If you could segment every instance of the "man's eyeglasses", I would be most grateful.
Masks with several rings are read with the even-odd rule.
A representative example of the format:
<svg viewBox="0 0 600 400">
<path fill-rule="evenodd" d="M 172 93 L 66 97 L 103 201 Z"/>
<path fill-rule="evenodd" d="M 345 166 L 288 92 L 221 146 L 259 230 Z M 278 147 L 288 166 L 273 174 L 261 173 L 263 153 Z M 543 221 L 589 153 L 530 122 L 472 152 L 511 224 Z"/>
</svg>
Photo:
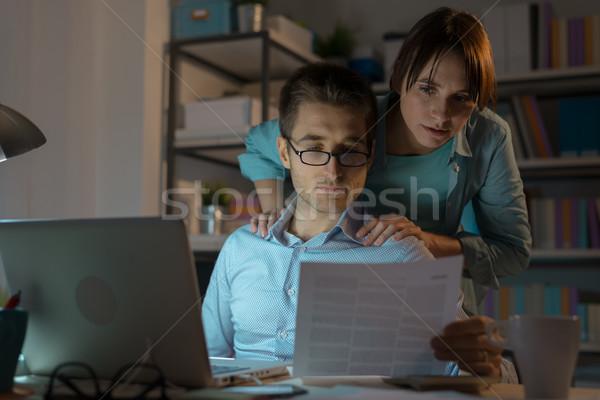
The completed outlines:
<svg viewBox="0 0 600 400">
<path fill-rule="evenodd" d="M 130 400 L 139 400 L 150 398 L 161 400 L 167 400 L 166 385 L 165 379 L 159 368 L 152 364 L 141 363 L 127 365 L 120 369 L 113 377 L 107 390 L 101 391 L 99 379 L 94 371 L 89 365 L 79 362 L 67 362 L 57 366 L 53 371 L 43 400 L 113 400 L 117 399 Z"/>
<path fill-rule="evenodd" d="M 317 150 L 310 150 L 298 151 L 293 145 L 287 136 L 286 139 L 293 150 L 295 154 L 299 156 L 302 163 L 311 166 L 322 166 L 328 164 L 331 158 L 332 157 L 336 157 L 337 161 L 341 166 L 348 167 L 359 167 L 365 165 L 368 161 L 370 154 L 362 152 L 353 151 L 349 151 L 337 153 L 328 152 Z"/>
</svg>

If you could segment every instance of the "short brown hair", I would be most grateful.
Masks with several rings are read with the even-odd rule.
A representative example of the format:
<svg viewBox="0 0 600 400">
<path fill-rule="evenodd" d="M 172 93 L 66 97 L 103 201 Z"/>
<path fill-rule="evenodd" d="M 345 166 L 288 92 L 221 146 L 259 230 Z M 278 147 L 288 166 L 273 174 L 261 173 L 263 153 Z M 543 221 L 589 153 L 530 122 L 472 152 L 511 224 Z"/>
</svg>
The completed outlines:
<svg viewBox="0 0 600 400">
<path fill-rule="evenodd" d="M 449 51 L 455 52 L 464 58 L 469 94 L 471 98 L 481 110 L 490 104 L 495 108 L 497 84 L 495 74 L 492 49 L 484 27 L 475 16 L 465 11 L 459 11 L 446 7 L 441 7 L 427 15 L 417 22 L 410 31 L 403 44 L 394 65 L 394 70 L 390 80 L 390 89 L 400 93 L 402 82 L 406 79 L 406 90 L 412 87 L 429 61 L 434 57 L 434 64 Z"/>
<path fill-rule="evenodd" d="M 279 104 L 279 127 L 282 136 L 289 138 L 296 121 L 300 104 L 308 103 L 329 105 L 349 108 L 363 117 L 365 121 L 367 140 L 369 144 L 374 136 L 377 113 L 377 103 L 374 95 L 364 78 L 351 69 L 330 63 L 322 62 L 308 64 L 296 70 L 281 89 Z"/>
</svg>

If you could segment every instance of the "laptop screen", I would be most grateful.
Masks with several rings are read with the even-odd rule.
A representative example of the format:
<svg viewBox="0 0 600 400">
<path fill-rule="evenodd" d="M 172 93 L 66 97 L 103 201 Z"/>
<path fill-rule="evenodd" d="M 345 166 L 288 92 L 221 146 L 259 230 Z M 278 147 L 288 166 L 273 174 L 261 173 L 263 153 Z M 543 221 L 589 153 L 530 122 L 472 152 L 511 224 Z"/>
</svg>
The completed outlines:
<svg viewBox="0 0 600 400">
<path fill-rule="evenodd" d="M 190 387 L 208 386 L 212 383 L 201 320 L 201 305 L 195 269 L 183 221 L 158 218 L 118 218 L 110 219 L 37 220 L 0 222 L 0 253 L 11 292 L 22 290 L 21 307 L 29 312 L 28 328 L 23 349 L 26 365 L 32 373 L 48 375 L 60 363 L 72 361 L 84 362 L 91 366 L 101 378 L 111 378 L 124 365 L 137 362 L 154 362 L 171 382 Z"/>
</svg>

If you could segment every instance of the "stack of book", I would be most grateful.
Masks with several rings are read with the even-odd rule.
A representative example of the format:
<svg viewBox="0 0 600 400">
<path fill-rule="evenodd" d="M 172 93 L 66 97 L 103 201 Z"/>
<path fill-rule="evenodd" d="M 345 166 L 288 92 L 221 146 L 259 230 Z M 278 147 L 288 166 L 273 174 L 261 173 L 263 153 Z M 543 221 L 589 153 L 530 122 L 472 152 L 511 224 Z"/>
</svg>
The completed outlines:
<svg viewBox="0 0 600 400">
<path fill-rule="evenodd" d="M 482 19 L 491 41 L 495 60 L 496 73 L 500 74 L 529 71 L 535 69 L 562 68 L 589 65 L 600 65 L 600 14 L 586 15 L 570 18 L 555 15 L 551 2 L 547 1 L 539 3 L 495 4 Z"/>
<path fill-rule="evenodd" d="M 551 316 L 570 315 L 578 315 L 582 321 L 582 341 L 591 342 L 600 342 L 600 306 L 598 294 L 581 292 L 575 286 L 561 286 L 542 283 L 535 283 L 527 285 L 503 285 L 497 290 L 489 289 L 484 300 L 480 306 L 479 313 L 498 320 L 505 320 L 514 315 L 547 315 Z"/>
<path fill-rule="evenodd" d="M 588 156 L 597 157 L 600 153 L 600 112 L 600 96 L 590 96 L 547 98 L 540 100 L 534 95 L 527 94 L 523 95 L 513 95 L 510 100 L 499 102 L 496 111 L 510 126 L 516 159 L 563 157 L 584 157 Z"/>
<path fill-rule="evenodd" d="M 529 199 L 529 214 L 534 248 L 549 249 L 579 249 L 600 248 L 600 198 L 533 198 Z"/>
<path fill-rule="evenodd" d="M 577 307 L 579 303 L 578 296 L 578 288 L 570 286 L 564 286 L 548 285 L 544 283 L 536 283 L 528 285 L 503 285 L 497 290 L 489 289 L 484 302 L 482 304 L 482 313 L 496 319 L 505 320 L 512 315 L 577 315 L 578 312 Z"/>
</svg>

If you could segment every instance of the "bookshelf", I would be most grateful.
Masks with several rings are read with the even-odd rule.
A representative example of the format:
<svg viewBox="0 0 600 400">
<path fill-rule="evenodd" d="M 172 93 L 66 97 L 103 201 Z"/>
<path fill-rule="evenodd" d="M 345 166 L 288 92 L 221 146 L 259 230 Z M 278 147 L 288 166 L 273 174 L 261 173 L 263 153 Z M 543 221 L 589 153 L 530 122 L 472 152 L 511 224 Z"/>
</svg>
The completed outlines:
<svg viewBox="0 0 600 400">
<path fill-rule="evenodd" d="M 517 160 L 527 197 L 533 240 L 530 267 L 518 276 L 500 279 L 501 290 L 489 292 L 479 312 L 501 319 L 513 314 L 578 314 L 584 319 L 581 352 L 596 357 L 600 356 L 600 289 L 597 284 L 600 280 L 600 245 L 599 241 L 600 215 L 600 189 L 600 116 L 595 112 L 598 123 L 586 119 L 576 132 L 566 132 L 582 141 L 592 138 L 594 147 L 591 152 L 581 148 L 564 149 L 564 112 L 559 105 L 566 99 L 592 99 L 600 96 L 600 66 L 593 65 L 502 74 L 498 76 L 498 102 L 508 107 L 499 106 L 499 114 L 506 109 L 512 110 L 513 115 L 502 115 L 511 126 L 514 141 Z M 536 154 L 526 153 L 523 135 L 537 135 L 533 130 L 534 115 L 526 112 L 523 104 L 513 99 L 530 95 L 538 103 L 542 127 L 546 134 L 551 153 L 543 156 L 542 145 L 535 137 L 529 136 L 529 146 L 535 146 Z M 519 105 L 526 118 L 517 119 Z M 587 205 L 588 201 L 596 207 L 594 216 Z M 523 148 L 517 155 L 518 144 Z M 592 237 L 593 225 L 597 236 Z"/>
<path fill-rule="evenodd" d="M 600 263 L 600 249 L 533 249 L 531 253 L 531 263 L 533 268 L 541 263 L 558 265 L 566 263 L 577 263 L 581 265 L 586 264 L 592 264 L 591 267 L 596 268 Z"/>
<path fill-rule="evenodd" d="M 516 93 L 524 93 L 533 92 L 540 96 L 553 95 L 551 96 L 561 95 L 597 93 L 600 86 L 600 66 L 594 65 L 589 66 L 583 66 L 563 68 L 539 70 L 534 70 L 522 72 L 505 73 L 497 76 L 498 84 L 498 98 L 505 98 Z"/>
</svg>

